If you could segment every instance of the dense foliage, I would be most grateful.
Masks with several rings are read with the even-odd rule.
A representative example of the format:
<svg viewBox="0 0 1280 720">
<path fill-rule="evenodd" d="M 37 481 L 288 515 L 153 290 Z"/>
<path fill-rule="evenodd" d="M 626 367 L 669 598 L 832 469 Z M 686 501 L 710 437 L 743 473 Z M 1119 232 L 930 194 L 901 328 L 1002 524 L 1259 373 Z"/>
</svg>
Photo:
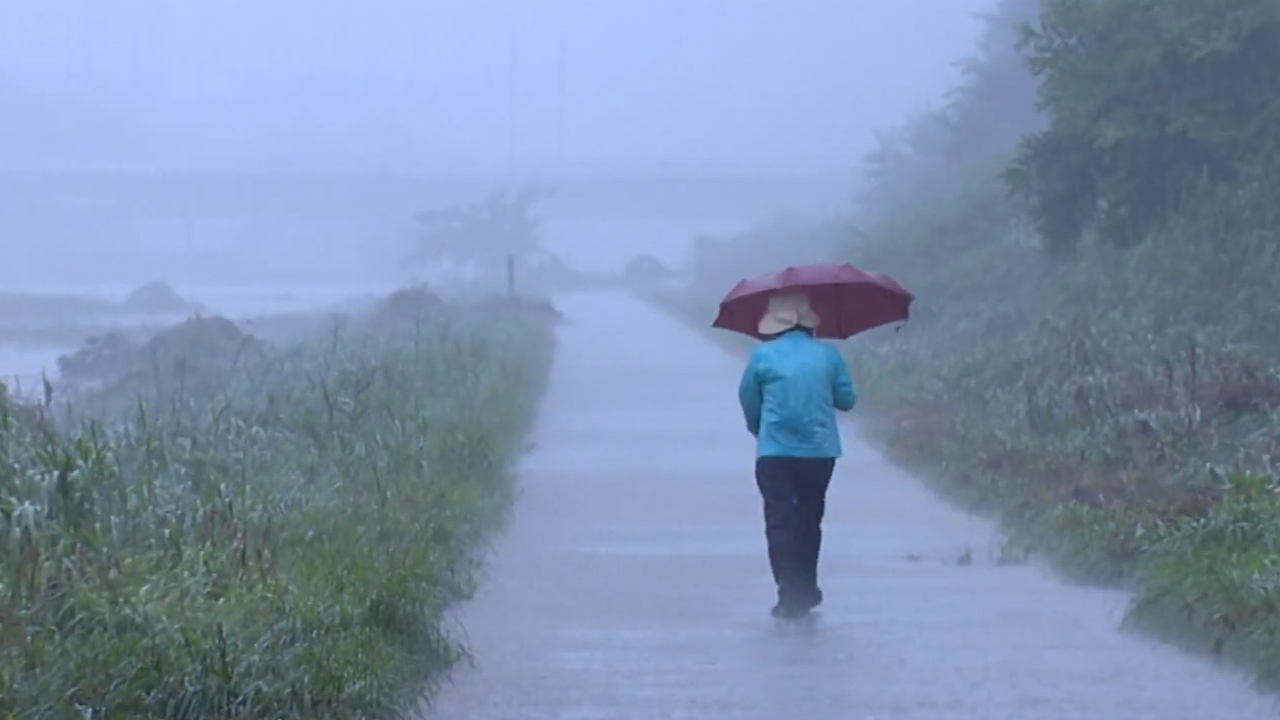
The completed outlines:
<svg viewBox="0 0 1280 720">
<path fill-rule="evenodd" d="M 196 385 L 187 402 L 158 405 L 150 389 L 137 384 L 133 404 L 102 403 L 112 410 L 83 425 L 5 400 L 0 403 L 0 688 L 0 717 L 27 720 L 185 718 L 384 718 L 412 716 L 418 700 L 465 651 L 442 630 L 442 612 L 473 590 L 477 542 L 499 521 L 510 492 L 507 470 L 538 399 L 551 358 L 551 319 L 540 304 L 524 308 L 511 299 L 500 314 L 490 307 L 455 306 L 444 318 L 380 310 L 323 333 L 219 368 L 219 382 Z"/>
<path fill-rule="evenodd" d="M 1074 245 L 1091 228 L 1106 242 L 1126 247 L 1143 241 L 1159 222 L 1194 198 L 1204 185 L 1238 181 L 1251 174 L 1260 158 L 1275 158 L 1280 142 L 1280 3 L 1252 0 L 1207 3 L 1202 0 L 1053 0 L 1044 3 L 1041 23 L 1024 31 L 1021 43 L 1040 82 L 1039 103 L 1051 122 L 1049 127 L 1026 138 L 1008 177 L 1029 196 L 1031 213 L 1046 241 L 1054 248 Z"/>
<path fill-rule="evenodd" d="M 1246 663 L 1270 683 L 1280 682 L 1280 589 L 1276 529 L 1280 524 L 1280 361 L 1280 201 L 1280 146 L 1274 139 L 1280 127 L 1280 6 L 1272 0 L 1004 0 L 988 18 L 978 55 L 965 63 L 965 80 L 939 109 L 885 135 L 867 163 L 867 185 L 851 218 L 811 225 L 771 241 L 756 235 L 700 242 L 695 288 L 663 299 L 706 325 L 729 278 L 747 265 L 809 260 L 819 254 L 892 273 L 919 296 L 913 320 L 899 333 L 872 333 L 845 346 L 871 416 L 867 431 L 959 503 L 1000 515 L 1018 543 L 1044 554 L 1077 579 L 1124 583 L 1137 592 L 1127 622 Z"/>
</svg>

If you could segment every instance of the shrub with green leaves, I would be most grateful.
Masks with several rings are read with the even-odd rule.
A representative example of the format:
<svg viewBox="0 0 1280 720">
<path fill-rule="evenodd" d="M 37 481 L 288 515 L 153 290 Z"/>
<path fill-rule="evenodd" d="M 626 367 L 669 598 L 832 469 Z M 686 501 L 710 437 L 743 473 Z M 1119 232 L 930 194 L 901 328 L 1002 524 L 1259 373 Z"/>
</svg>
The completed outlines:
<svg viewBox="0 0 1280 720">
<path fill-rule="evenodd" d="M 361 322 L 241 365 L 217 395 L 177 410 L 138 401 L 131 412 L 64 429 L 9 401 L 0 406 L 0 688 L 0 716 L 34 720 L 184 718 L 405 718 L 465 650 L 442 632 L 442 612 L 472 592 L 477 573 L 477 543 L 500 521 L 511 492 L 508 469 L 541 393 L 552 354 L 551 322 L 462 310 L 463 321 L 416 323 L 412 333 L 395 333 Z"/>
</svg>

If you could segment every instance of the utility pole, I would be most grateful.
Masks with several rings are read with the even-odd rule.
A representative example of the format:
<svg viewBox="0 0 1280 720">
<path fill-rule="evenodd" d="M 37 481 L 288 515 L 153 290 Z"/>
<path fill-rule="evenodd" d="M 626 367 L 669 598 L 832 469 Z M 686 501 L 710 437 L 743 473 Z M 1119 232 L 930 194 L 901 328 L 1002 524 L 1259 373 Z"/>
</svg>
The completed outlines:
<svg viewBox="0 0 1280 720">
<path fill-rule="evenodd" d="M 514 181 L 516 173 L 518 133 L 517 127 L 518 123 L 517 72 L 518 68 L 517 45 L 517 22 L 514 11 L 509 11 L 509 23 L 510 33 L 509 37 L 508 108 L 509 119 L 508 158 L 509 173 Z"/>
<path fill-rule="evenodd" d="M 518 96 L 517 89 L 518 53 L 517 33 L 518 25 L 514 2 L 509 2 L 508 7 L 509 28 L 508 49 L 509 56 L 508 79 L 508 109 L 509 113 L 508 164 L 509 182 L 515 184 L 517 172 L 518 118 Z M 516 269 L 516 258 L 514 254 L 508 254 L 506 260 L 506 277 L 507 293 L 509 297 L 515 297 Z"/>
<path fill-rule="evenodd" d="M 565 132 L 565 114 L 566 89 L 565 66 L 564 11 L 562 10 L 557 26 L 556 47 L 556 108 L 557 112 L 556 127 L 556 162 L 564 170 Z"/>
</svg>

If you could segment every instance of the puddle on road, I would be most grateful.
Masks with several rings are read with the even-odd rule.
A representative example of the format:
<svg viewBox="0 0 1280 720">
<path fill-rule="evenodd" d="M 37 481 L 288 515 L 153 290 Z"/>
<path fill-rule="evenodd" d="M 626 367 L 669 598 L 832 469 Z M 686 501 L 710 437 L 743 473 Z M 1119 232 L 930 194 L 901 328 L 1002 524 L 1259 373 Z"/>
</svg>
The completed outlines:
<svg viewBox="0 0 1280 720">
<path fill-rule="evenodd" d="M 606 673 L 612 676 L 628 676 L 639 679 L 627 689 L 638 696 L 684 686 L 692 677 L 725 678 L 751 676 L 766 669 L 782 682 L 804 682 L 817 669 L 830 674 L 866 661 L 846 620 L 816 615 L 805 623 L 780 622 L 767 617 L 759 607 L 750 612 L 731 611 L 713 628 L 636 627 L 582 628 L 557 632 L 560 648 L 549 656 L 559 670 L 577 673 Z"/>
<path fill-rule="evenodd" d="M 618 542 L 607 542 L 580 544 L 574 547 L 574 551 L 579 553 L 635 557 L 683 557 L 690 556 L 713 557 L 726 557 L 757 556 L 761 551 L 761 543 L 724 540 L 717 542 L 693 542 L 685 540 L 670 540 L 668 541 L 634 542 L 630 543 Z"/>
<path fill-rule="evenodd" d="M 761 532 L 754 526 L 730 524 L 689 526 L 654 524 L 637 524 L 625 526 L 613 526 L 605 532 L 605 537 L 597 541 L 577 544 L 573 549 L 579 553 L 634 557 L 731 557 L 756 556 L 762 552 L 763 540 Z"/>
</svg>

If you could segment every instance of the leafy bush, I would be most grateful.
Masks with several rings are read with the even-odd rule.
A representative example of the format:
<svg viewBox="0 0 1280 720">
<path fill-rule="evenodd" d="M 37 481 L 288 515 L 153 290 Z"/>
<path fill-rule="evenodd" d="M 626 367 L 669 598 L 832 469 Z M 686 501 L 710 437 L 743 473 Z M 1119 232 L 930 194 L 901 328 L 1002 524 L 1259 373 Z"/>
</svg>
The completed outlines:
<svg viewBox="0 0 1280 720">
<path fill-rule="evenodd" d="M 60 377 L 70 380 L 92 380 L 122 375 L 128 372 L 131 366 L 135 364 L 138 350 L 128 336 L 120 331 L 113 330 L 106 333 L 88 338 L 78 350 L 61 355 L 56 359 Z"/>
<path fill-rule="evenodd" d="M 235 322 L 223 317 L 202 317 L 196 316 L 161 330 L 136 343 L 126 333 L 117 330 L 89 338 L 79 350 L 60 356 L 57 362 L 61 376 L 74 380 L 100 380 L 117 379 L 140 373 L 153 376 L 158 372 L 171 373 L 176 366 L 190 366 L 197 369 L 233 366 L 243 354 L 263 350 L 261 341 L 241 329 Z"/>
<path fill-rule="evenodd" d="M 443 302 L 441 297 L 424 285 L 416 285 L 411 287 L 395 291 L 379 302 L 375 310 L 376 316 L 380 319 L 393 321 L 399 319 L 406 319 L 411 320 L 425 318 L 431 311 L 440 309 Z"/>
<path fill-rule="evenodd" d="M 465 651 L 441 631 L 441 612 L 474 590 L 477 541 L 498 522 L 510 492 L 507 466 L 532 415 L 552 354 L 550 323 L 486 314 L 483 322 L 432 323 L 407 340 L 360 323 L 242 364 L 227 385 L 181 414 L 163 415 L 143 396 L 131 412 L 57 433 L 8 401 L 0 409 L 0 687 L 0 716 L 35 720 L 71 718 L 403 718 Z"/>
</svg>

